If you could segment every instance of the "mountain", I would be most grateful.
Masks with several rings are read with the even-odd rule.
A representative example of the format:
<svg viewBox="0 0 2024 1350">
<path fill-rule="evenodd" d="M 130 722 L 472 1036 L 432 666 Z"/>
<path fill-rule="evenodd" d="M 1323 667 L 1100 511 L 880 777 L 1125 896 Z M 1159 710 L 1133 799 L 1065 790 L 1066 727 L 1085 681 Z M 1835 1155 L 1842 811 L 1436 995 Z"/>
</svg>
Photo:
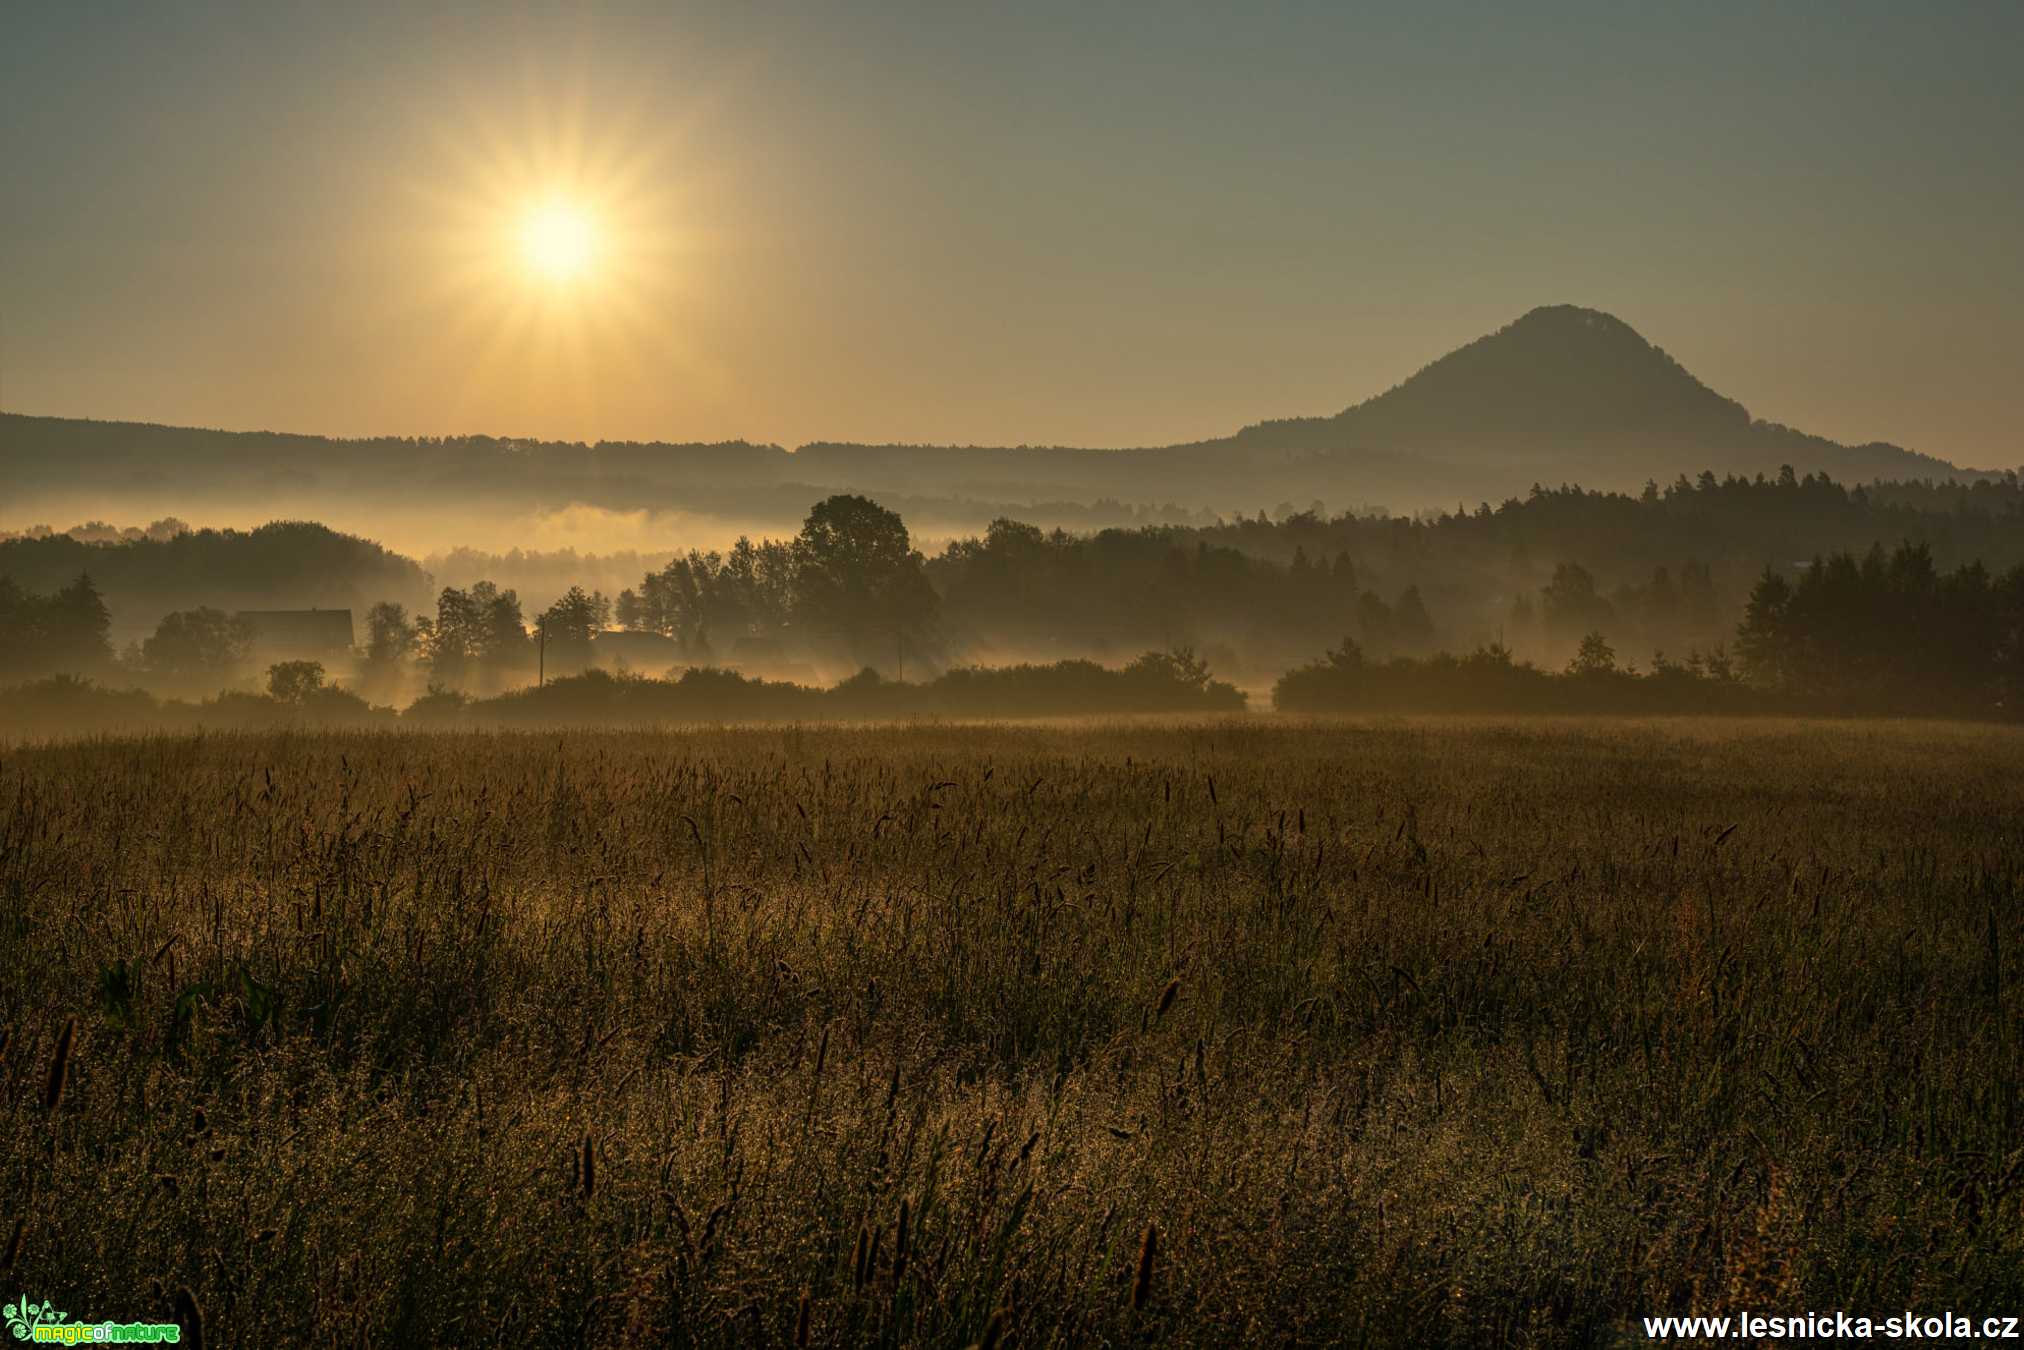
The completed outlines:
<svg viewBox="0 0 2024 1350">
<path fill-rule="evenodd" d="M 1702 469 L 1751 475 L 1790 462 L 1800 472 L 1825 471 L 1838 478 L 1951 476 L 1965 472 L 1938 458 L 1882 443 L 1848 446 L 1753 418 L 1742 405 L 1715 392 L 1622 320 L 1601 311 L 1563 305 L 1534 309 L 1511 324 L 1435 361 L 1398 386 L 1332 417 L 1265 422 L 1232 438 L 1242 448 L 1333 445 L 1413 452 L 1460 466 L 1506 469 L 1522 464 L 1536 466 L 1543 478 L 1611 486 Z"/>
<path fill-rule="evenodd" d="M 774 445 L 538 442 L 487 437 L 345 440 L 267 433 L 234 433 L 0 414 L 0 529 L 81 510 L 142 520 L 169 513 L 200 519 L 221 510 L 332 515 L 334 505 L 370 522 L 373 512 L 558 508 L 579 502 L 614 509 L 673 510 L 738 520 L 763 529 L 794 525 L 815 497 L 838 489 L 872 493 L 908 515 L 963 529 L 1002 513 L 1074 524 L 1091 503 L 1162 505 L 1229 513 L 1322 499 L 1334 507 L 1383 506 L 1399 511 L 1523 495 L 1533 483 L 1625 490 L 1683 475 L 1775 475 L 1782 464 L 1848 481 L 1988 476 L 1890 444 L 1845 445 L 1762 420 L 1709 388 L 1619 318 L 1594 310 L 1556 305 L 1531 311 L 1506 327 L 1438 359 L 1398 386 L 1332 416 L 1265 421 L 1226 437 L 1183 445 L 1120 450 L 814 443 L 790 452 Z"/>
<path fill-rule="evenodd" d="M 1398 386 L 1330 418 L 1269 422 L 1244 434 L 1250 438 L 1323 435 L 1347 443 L 1471 455 L 1482 452 L 1546 456 L 1594 446 L 1635 444 L 1686 450 L 1747 439 L 1752 420 L 1741 405 L 1714 392 L 1621 320 L 1604 313 L 1566 305 L 1535 309 L 1508 326 L 1438 359 Z"/>
</svg>

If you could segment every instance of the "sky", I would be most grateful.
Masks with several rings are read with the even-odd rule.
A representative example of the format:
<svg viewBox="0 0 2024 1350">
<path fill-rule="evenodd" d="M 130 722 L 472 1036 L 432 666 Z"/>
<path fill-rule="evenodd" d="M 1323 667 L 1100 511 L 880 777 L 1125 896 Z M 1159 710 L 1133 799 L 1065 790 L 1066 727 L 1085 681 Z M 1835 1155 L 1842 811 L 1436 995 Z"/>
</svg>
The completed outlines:
<svg viewBox="0 0 2024 1350">
<path fill-rule="evenodd" d="M 1247 4 L 347 4 L 9 0 L 0 41 L 0 410 L 341 435 L 484 433 L 548 438 L 1146 445 L 1215 436 L 1266 417 L 1335 413 L 1539 304 L 1574 303 L 1613 312 L 1754 414 L 1852 442 L 1883 438 L 1981 468 L 2024 463 L 2024 246 L 2024 4 L 1251 3 Z M 592 231 L 583 272 L 565 282 L 537 274 L 521 245 L 529 212 L 561 203 Z"/>
</svg>

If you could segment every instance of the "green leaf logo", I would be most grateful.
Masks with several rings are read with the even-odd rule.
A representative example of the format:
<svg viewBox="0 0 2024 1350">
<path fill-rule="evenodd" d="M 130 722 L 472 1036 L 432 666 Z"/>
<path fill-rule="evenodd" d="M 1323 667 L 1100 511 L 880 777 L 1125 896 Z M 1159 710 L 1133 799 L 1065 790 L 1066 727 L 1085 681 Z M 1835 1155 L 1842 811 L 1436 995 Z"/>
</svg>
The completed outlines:
<svg viewBox="0 0 2024 1350">
<path fill-rule="evenodd" d="M 9 1330 L 16 1340 L 26 1341 L 32 1338 L 34 1328 L 43 1325 L 58 1325 L 68 1321 L 68 1315 L 54 1309 L 52 1304 L 46 1301 L 39 1305 L 23 1297 L 16 1302 L 7 1304 L 4 1310 L 4 1316 Z"/>
</svg>

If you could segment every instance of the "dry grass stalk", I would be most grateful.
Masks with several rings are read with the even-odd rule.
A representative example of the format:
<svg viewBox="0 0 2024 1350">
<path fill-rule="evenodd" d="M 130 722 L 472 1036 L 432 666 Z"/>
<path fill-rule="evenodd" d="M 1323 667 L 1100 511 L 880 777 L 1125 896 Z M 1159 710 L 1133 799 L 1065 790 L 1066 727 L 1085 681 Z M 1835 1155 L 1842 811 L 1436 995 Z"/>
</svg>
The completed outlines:
<svg viewBox="0 0 2024 1350">
<path fill-rule="evenodd" d="M 71 1072 L 77 1029 L 77 1018 L 73 1015 L 67 1019 L 57 1041 L 48 1071 L 43 1101 L 45 1111 L 54 1113 L 61 1103 Z"/>
<path fill-rule="evenodd" d="M 1156 1223 L 1149 1221 L 1144 1232 L 1131 1293 L 1131 1307 L 1134 1313 L 1142 1311 L 1151 1295 L 1156 1261 L 1158 1238 Z"/>
</svg>

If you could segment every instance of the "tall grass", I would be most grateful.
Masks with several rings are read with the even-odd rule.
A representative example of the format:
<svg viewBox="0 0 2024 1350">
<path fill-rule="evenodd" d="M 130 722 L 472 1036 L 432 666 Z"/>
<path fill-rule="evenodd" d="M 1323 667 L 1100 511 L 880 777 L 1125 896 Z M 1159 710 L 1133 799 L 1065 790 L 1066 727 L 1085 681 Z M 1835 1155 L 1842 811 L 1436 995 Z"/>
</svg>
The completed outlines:
<svg viewBox="0 0 2024 1350">
<path fill-rule="evenodd" d="M 2018 966 L 2024 736 L 1980 727 L 1699 723 L 1432 722 L 756 730 L 644 735 L 281 734 L 56 744 L 0 757 L 0 1231 L 11 1232 L 9 1284 L 90 1320 L 198 1318 L 210 1343 L 854 1344 L 1610 1343 L 1647 1312 L 2024 1309 Z"/>
</svg>

